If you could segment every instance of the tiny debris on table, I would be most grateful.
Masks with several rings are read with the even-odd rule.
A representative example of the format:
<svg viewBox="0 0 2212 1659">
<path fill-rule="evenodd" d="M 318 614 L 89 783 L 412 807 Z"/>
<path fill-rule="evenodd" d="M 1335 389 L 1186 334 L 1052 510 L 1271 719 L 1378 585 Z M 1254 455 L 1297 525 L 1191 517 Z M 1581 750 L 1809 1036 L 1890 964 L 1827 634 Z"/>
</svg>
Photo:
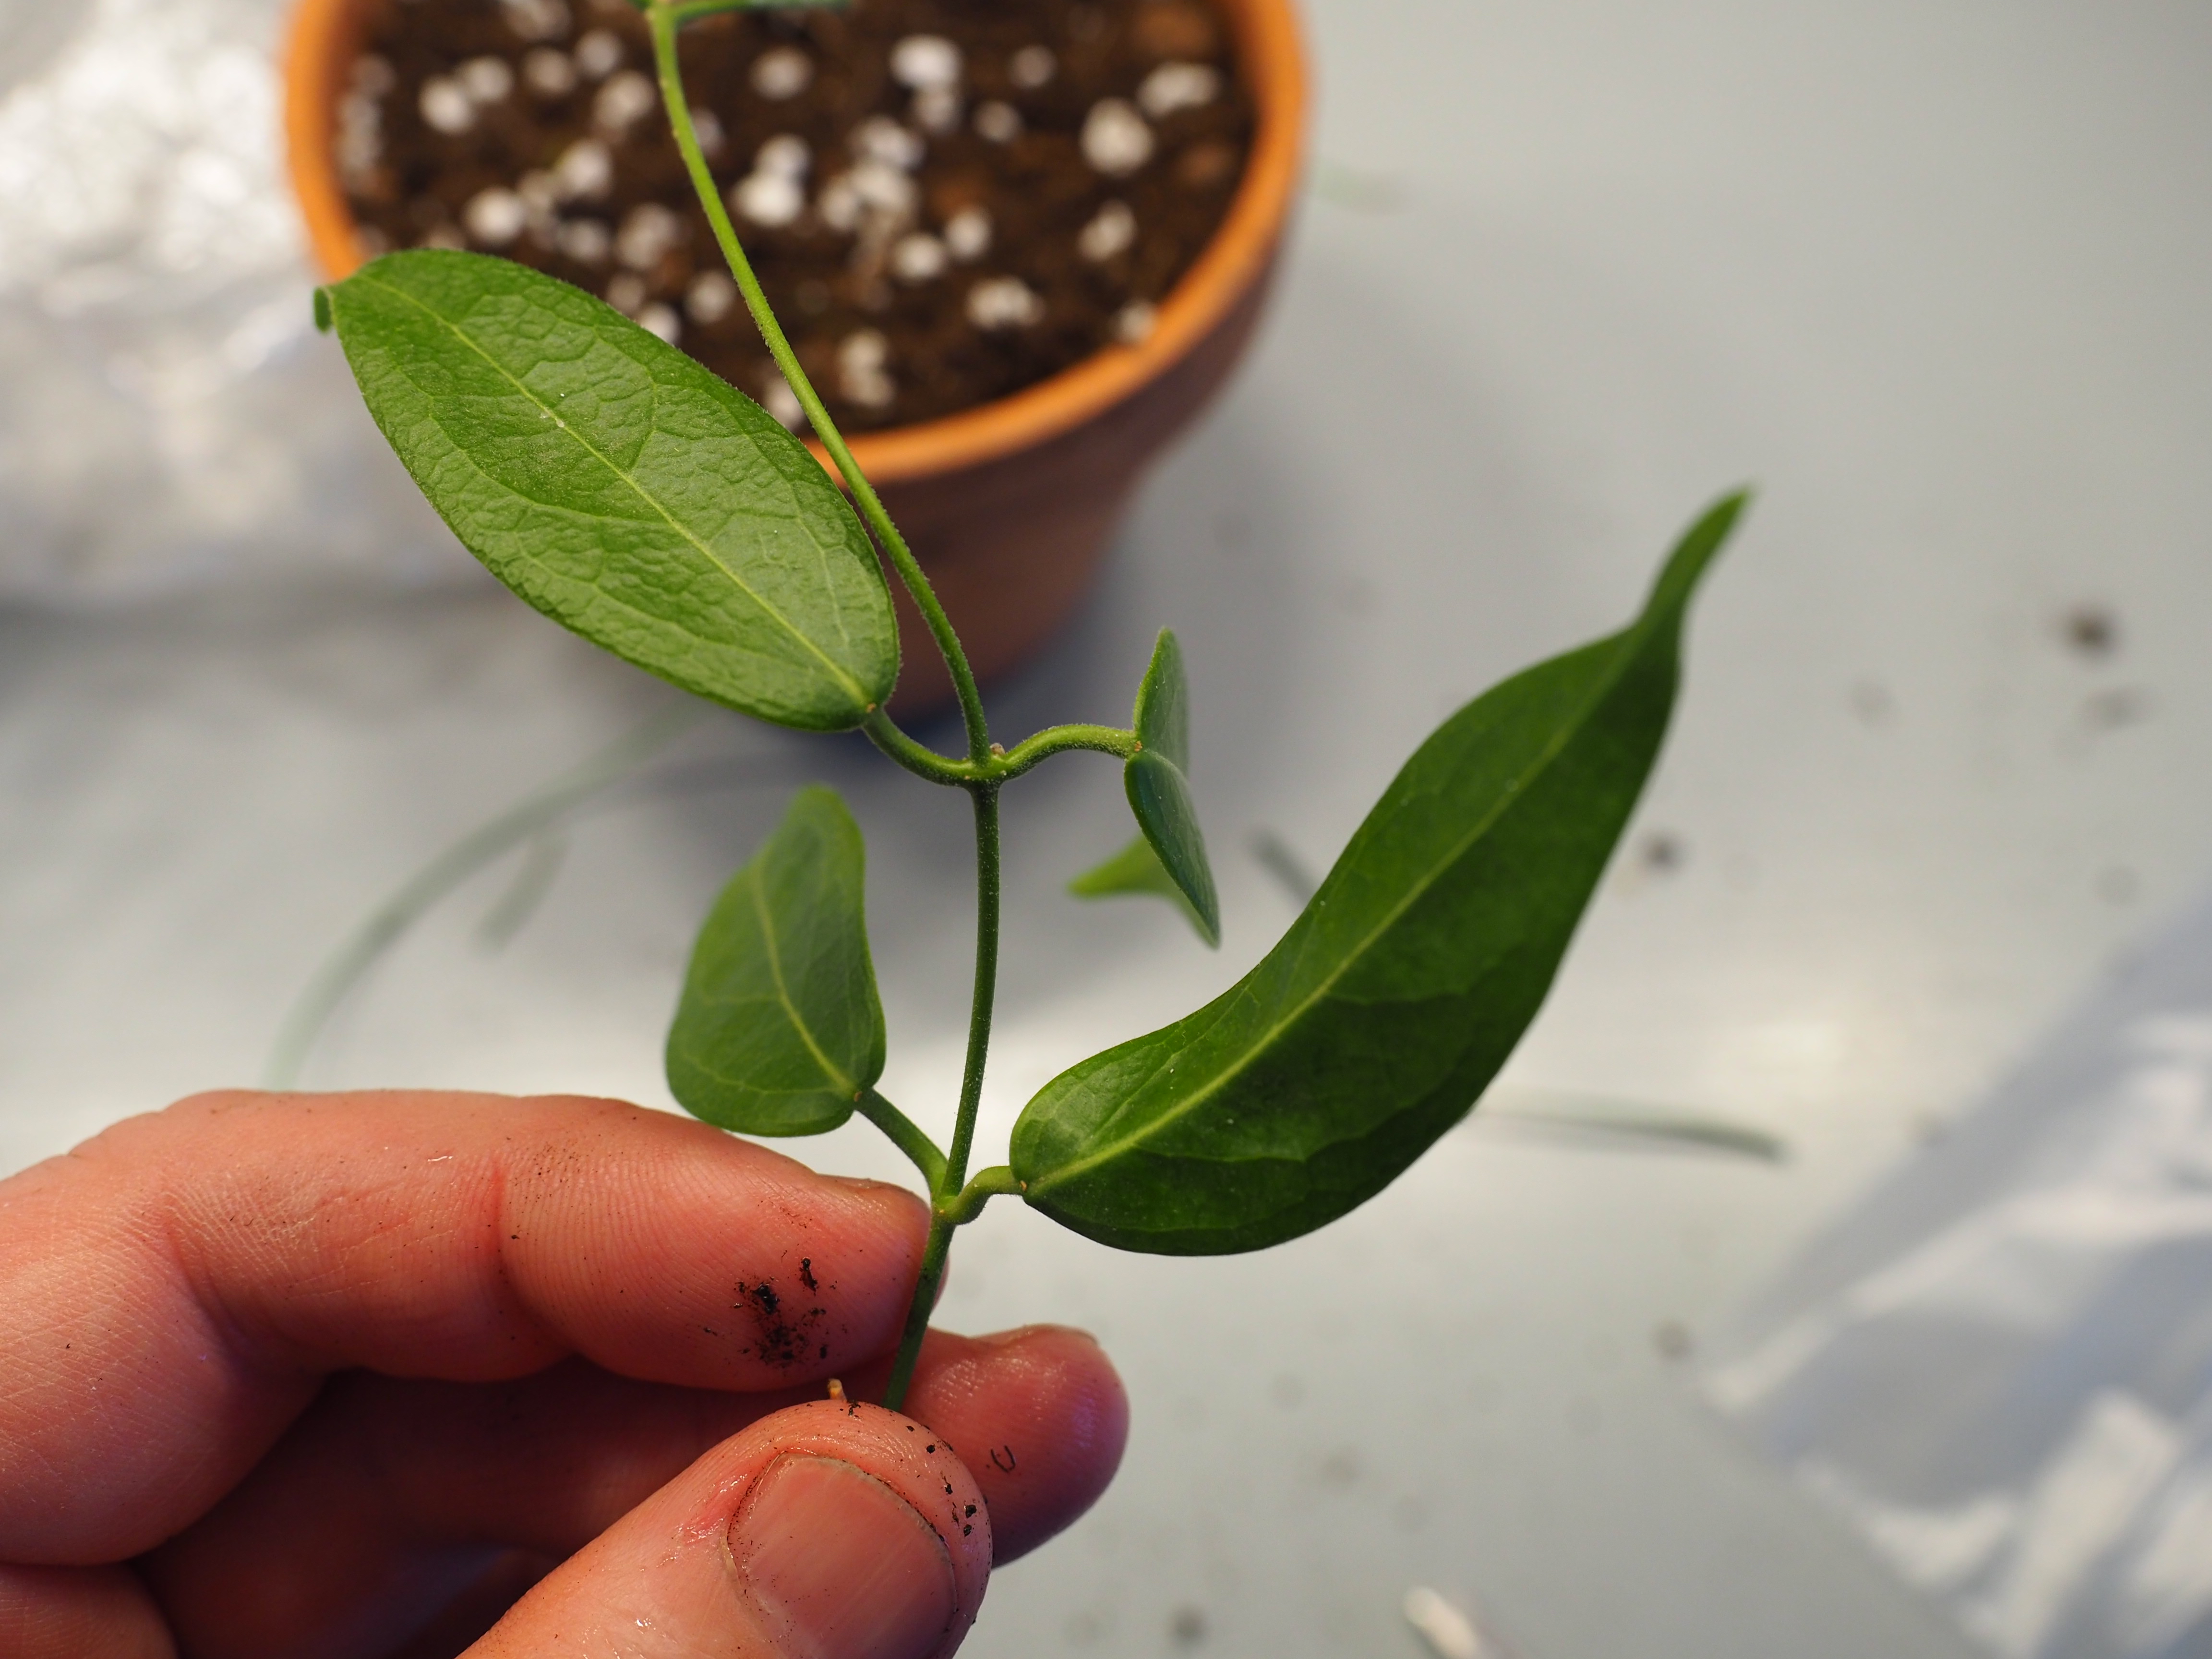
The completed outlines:
<svg viewBox="0 0 2212 1659">
<path fill-rule="evenodd" d="M 1517 1651 L 1480 1622 L 1479 1615 L 1472 1614 L 1436 1590 L 1425 1586 L 1416 1586 L 1407 1591 L 1401 1604 L 1403 1617 L 1437 1659 L 1520 1659 Z"/>
</svg>

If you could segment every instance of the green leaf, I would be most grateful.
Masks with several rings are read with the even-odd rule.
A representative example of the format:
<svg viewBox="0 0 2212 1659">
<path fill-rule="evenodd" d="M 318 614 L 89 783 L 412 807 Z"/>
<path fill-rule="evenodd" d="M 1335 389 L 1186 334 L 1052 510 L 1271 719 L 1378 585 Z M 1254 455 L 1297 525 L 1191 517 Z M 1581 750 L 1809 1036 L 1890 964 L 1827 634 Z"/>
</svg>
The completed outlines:
<svg viewBox="0 0 2212 1659">
<path fill-rule="evenodd" d="M 1304 912 L 1272 952 L 1236 987 L 1188 1018 L 1084 1061 L 1053 1081 L 1024 1109 L 1012 1133 L 1012 1164 L 1030 1204 L 1077 1231 L 1116 1247 L 1168 1254 L 1216 1254 L 1257 1249 L 1305 1233 L 1347 1212 L 1389 1182 L 1471 1108 L 1536 1012 L 1660 748 L 1676 689 L 1680 625 L 1691 592 L 1743 507 L 1741 495 L 1721 501 L 1690 530 L 1668 560 L 1640 617 L 1625 631 L 1519 673 L 1460 710 L 1423 744 L 1393 781 Z"/>
<path fill-rule="evenodd" d="M 1164 866 L 1150 842 L 1140 834 L 1116 854 L 1069 882 L 1068 891 L 1079 898 L 1092 899 L 1133 895 L 1150 895 L 1164 898 L 1187 919 L 1203 940 L 1218 948 L 1218 938 L 1211 936 L 1187 896 Z"/>
<path fill-rule="evenodd" d="M 1133 726 L 1139 749 L 1125 764 L 1125 790 L 1138 824 L 1167 876 L 1186 900 L 1201 935 L 1210 945 L 1219 941 L 1218 901 L 1188 783 L 1188 696 L 1179 644 L 1171 630 L 1163 629 L 1136 696 Z"/>
<path fill-rule="evenodd" d="M 386 255 L 321 293 L 317 313 L 333 323 L 373 416 L 434 506 L 470 550 L 523 599 L 594 642 L 686 690 L 768 720 L 810 731 L 850 729 L 886 700 L 897 675 L 896 630 L 884 578 L 857 519 L 806 448 L 750 400 L 597 298 L 510 261 L 455 252 L 421 250 Z"/>
<path fill-rule="evenodd" d="M 864 908 L 865 850 L 860 830 L 835 792 L 816 786 L 799 793 L 777 830 L 723 890 L 701 931 L 666 1049 L 666 1074 L 676 1098 L 696 1116 L 726 1128 L 765 1135 L 811 1134 L 838 1128 L 852 1114 L 858 1097 L 880 1078 L 885 1058 L 885 1030 L 866 939 Z"/>
</svg>

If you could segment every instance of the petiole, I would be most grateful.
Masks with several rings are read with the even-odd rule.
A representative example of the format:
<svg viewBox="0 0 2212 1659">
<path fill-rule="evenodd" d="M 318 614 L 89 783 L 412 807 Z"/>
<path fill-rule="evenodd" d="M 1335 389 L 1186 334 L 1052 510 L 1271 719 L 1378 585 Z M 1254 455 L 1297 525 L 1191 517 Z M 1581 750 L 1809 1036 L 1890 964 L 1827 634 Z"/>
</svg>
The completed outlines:
<svg viewBox="0 0 2212 1659">
<path fill-rule="evenodd" d="M 1010 1166 L 999 1165 L 980 1171 L 957 1194 L 938 1201 L 933 1206 L 934 1216 L 957 1227 L 976 1219 L 992 1196 L 1018 1194 L 1023 1188 Z"/>
<path fill-rule="evenodd" d="M 924 745 L 901 729 L 888 714 L 879 709 L 869 716 L 861 728 L 878 749 L 902 768 L 930 781 L 949 786 L 1002 783 L 1021 775 L 1055 754 L 1076 751 L 1101 752 L 1127 760 L 1142 747 L 1132 731 L 1103 726 L 1079 724 L 1057 726 L 1036 733 L 1010 750 L 993 750 L 981 760 L 954 760 Z"/>
<path fill-rule="evenodd" d="M 933 1197 L 945 1180 L 945 1156 L 927 1134 L 872 1087 L 865 1090 L 855 1101 L 855 1110 L 876 1126 L 915 1164 Z"/>
</svg>

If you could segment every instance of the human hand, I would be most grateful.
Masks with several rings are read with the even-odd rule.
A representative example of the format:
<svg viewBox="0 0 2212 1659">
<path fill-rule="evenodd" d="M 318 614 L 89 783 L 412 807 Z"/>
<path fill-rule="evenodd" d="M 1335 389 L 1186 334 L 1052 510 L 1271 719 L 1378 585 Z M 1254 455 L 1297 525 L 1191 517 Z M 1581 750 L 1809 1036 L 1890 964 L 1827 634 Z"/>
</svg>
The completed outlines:
<svg viewBox="0 0 2212 1659">
<path fill-rule="evenodd" d="M 18 1659 L 276 1659 L 450 1655 L 617 1654 L 640 1658 L 930 1659 L 959 1644 L 994 1565 L 1029 1550 L 1082 1513 L 1112 1475 L 1127 1429 L 1119 1381 L 1089 1338 L 1047 1327 L 978 1340 L 933 1334 L 902 1415 L 824 1399 L 823 1380 L 838 1375 L 856 1401 L 880 1386 L 916 1277 L 927 1216 L 919 1200 L 891 1186 L 832 1179 L 696 1123 L 611 1101 L 422 1093 L 205 1096 L 118 1126 L 71 1152 L 0 1182 L 0 1652 Z"/>
</svg>

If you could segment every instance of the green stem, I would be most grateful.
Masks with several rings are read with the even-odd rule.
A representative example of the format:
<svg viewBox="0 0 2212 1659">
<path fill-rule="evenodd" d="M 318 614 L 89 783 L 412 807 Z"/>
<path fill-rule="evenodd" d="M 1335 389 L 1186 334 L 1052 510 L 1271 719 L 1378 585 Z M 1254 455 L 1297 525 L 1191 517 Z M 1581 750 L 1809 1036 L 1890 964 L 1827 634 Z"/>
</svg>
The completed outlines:
<svg viewBox="0 0 2212 1659">
<path fill-rule="evenodd" d="M 944 1182 L 945 1156 L 927 1134 L 872 1087 L 865 1090 L 855 1103 L 855 1110 L 879 1128 L 917 1167 L 933 1197 Z"/>
<path fill-rule="evenodd" d="M 1000 815 L 996 782 L 971 782 L 977 853 L 977 935 L 969 1037 L 959 1107 L 941 1178 L 933 1193 L 933 1218 L 916 1289 L 882 1403 L 891 1410 L 901 1409 L 915 1367 L 943 1275 L 959 1209 L 984 1079 L 994 1004 L 1000 913 Z"/>
<path fill-rule="evenodd" d="M 995 782 L 971 785 L 975 828 L 977 862 L 977 930 L 969 1038 L 961 1096 L 954 1131 L 946 1152 L 944 1193 L 955 1192 L 964 1182 L 983 1084 L 994 1012 L 1000 938 L 1001 886 L 999 790 Z"/>
<path fill-rule="evenodd" d="M 1127 759 L 1137 753 L 1140 746 L 1133 731 L 1097 725 L 1066 725 L 1048 728 L 1022 742 L 999 760 L 991 775 L 1001 781 L 1018 776 L 1054 754 L 1079 750 L 1101 752 Z"/>
<path fill-rule="evenodd" d="M 1097 725 L 1066 725 L 1051 727 L 1030 737 L 1010 751 L 992 750 L 982 762 L 951 760 L 917 741 L 898 726 L 887 713 L 878 710 L 868 716 L 860 728 L 888 757 L 918 777 L 943 785 L 1000 784 L 1021 775 L 1055 754 L 1077 751 L 1101 752 L 1127 760 L 1141 748 L 1133 731 Z"/>
<path fill-rule="evenodd" d="M 884 754 L 905 769 L 931 782 L 949 785 L 964 784 L 973 781 L 977 774 L 974 762 L 951 760 L 915 740 L 896 724 L 885 711 L 878 709 L 868 716 L 860 729 Z"/>
<path fill-rule="evenodd" d="M 965 764 L 939 755 L 906 735 L 879 710 L 866 723 L 869 737 L 895 762 L 932 781 L 964 786 L 973 797 L 977 842 L 977 938 L 969 1038 L 961 1096 L 950 1147 L 942 1156 L 915 1125 L 871 1089 L 855 1105 L 912 1157 L 931 1182 L 933 1215 L 916 1288 L 884 1401 L 895 1410 L 903 1402 L 942 1279 L 953 1229 L 999 1189 L 996 1174 L 971 1197 L 963 1188 L 981 1100 L 994 1002 L 1000 913 L 1000 783 L 1061 748 L 1085 747 L 1126 754 L 1117 743 L 1134 739 L 1109 728 L 1060 728 L 1033 738 L 1012 757 L 992 744 L 978 687 L 963 647 L 924 571 L 857 464 L 783 331 L 734 230 L 698 141 L 680 72 L 678 33 L 685 21 L 741 4 L 743 0 L 648 0 L 645 5 L 663 101 L 686 169 L 724 258 L 768 349 L 847 485 L 856 507 L 919 609 L 947 665 L 962 711 L 969 751 Z"/>
<path fill-rule="evenodd" d="M 964 1225 L 976 1219 L 991 1197 L 1018 1194 L 1024 1189 L 1010 1166 L 999 1165 L 978 1172 L 954 1197 L 941 1201 L 935 1208 L 938 1214 L 956 1226 Z"/>
<path fill-rule="evenodd" d="M 962 708 L 970 759 L 981 765 L 989 756 L 988 728 L 975 679 L 953 627 L 925 573 L 858 465 L 781 327 L 734 230 L 698 141 L 680 75 L 676 35 L 684 18 L 684 9 L 665 0 L 653 0 L 646 9 L 654 49 L 659 86 L 673 132 L 696 191 L 727 264 L 768 349 L 844 481 L 853 500 L 919 609 L 947 665 Z"/>
<path fill-rule="evenodd" d="M 902 1409 L 942 1281 L 956 1224 L 943 1216 L 933 1216 L 927 1239 L 919 1279 L 881 1403 L 891 1412 Z"/>
</svg>

